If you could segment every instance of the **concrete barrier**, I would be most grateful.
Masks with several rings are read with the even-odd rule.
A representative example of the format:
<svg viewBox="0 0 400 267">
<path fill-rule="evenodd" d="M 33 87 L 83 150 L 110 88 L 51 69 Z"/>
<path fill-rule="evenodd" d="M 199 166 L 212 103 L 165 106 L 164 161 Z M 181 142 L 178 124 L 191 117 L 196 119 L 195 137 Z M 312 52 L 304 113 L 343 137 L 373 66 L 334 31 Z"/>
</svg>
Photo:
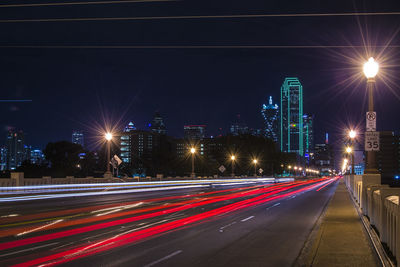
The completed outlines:
<svg viewBox="0 0 400 267">
<path fill-rule="evenodd" d="M 376 183 L 378 181 L 377 177 L 372 177 L 372 179 L 363 179 L 364 177 L 357 175 L 348 175 L 344 177 L 346 186 L 354 199 L 361 209 L 362 213 L 368 218 L 370 225 L 372 225 L 378 233 L 379 237 L 381 243 L 385 244 L 392 254 L 392 255 L 396 257 L 396 261 L 400 264 L 400 207 L 399 203 L 400 195 L 400 188 L 391 188 L 387 185 L 383 185 Z"/>
</svg>

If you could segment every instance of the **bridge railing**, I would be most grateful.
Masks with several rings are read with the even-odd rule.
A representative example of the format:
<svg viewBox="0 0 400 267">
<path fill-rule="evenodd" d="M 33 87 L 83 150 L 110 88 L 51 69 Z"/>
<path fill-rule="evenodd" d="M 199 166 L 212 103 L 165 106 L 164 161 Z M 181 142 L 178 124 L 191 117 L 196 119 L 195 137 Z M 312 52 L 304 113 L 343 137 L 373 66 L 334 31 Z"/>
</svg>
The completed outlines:
<svg viewBox="0 0 400 267">
<path fill-rule="evenodd" d="M 387 185 L 369 183 L 363 180 L 361 175 L 348 175 L 344 177 L 346 185 L 352 196 L 361 209 L 363 214 L 368 218 L 370 224 L 376 231 L 382 244 L 385 244 L 395 258 L 398 264 L 400 263 L 400 207 L 399 203 L 400 193 L 400 188 L 391 188 Z"/>
</svg>

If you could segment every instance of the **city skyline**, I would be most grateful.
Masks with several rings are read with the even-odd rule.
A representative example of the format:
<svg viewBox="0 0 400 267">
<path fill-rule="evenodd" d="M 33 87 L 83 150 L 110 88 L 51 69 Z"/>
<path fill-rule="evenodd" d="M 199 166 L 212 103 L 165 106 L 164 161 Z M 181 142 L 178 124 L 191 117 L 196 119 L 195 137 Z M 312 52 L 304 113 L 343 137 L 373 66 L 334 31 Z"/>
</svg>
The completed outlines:
<svg viewBox="0 0 400 267">
<path fill-rule="evenodd" d="M 5 48 L 0 50 L 3 61 L 0 67 L 3 76 L 0 86 L 3 100 L 29 98 L 32 102 L 0 102 L 0 110 L 4 115 L 0 122 L 1 136 L 5 135 L 9 127 L 24 130 L 30 143 L 38 147 L 44 147 L 47 141 L 70 140 L 70 129 L 92 130 L 95 125 L 104 124 L 104 118 L 116 123 L 134 119 L 138 127 L 152 121 L 151 114 L 158 110 L 162 113 L 170 135 L 177 136 L 181 134 L 181 125 L 207 123 L 209 129 L 228 129 L 236 114 L 240 114 L 250 128 L 257 128 L 261 118 L 256 118 L 260 105 L 268 101 L 269 96 L 279 100 L 279 88 L 284 77 L 299 77 L 307 91 L 305 97 L 308 114 L 318 114 L 314 121 L 318 128 L 315 136 L 322 136 L 324 131 L 333 127 L 332 140 L 339 140 L 341 130 L 349 125 L 363 125 L 364 112 L 362 108 L 365 102 L 366 92 L 360 76 L 362 63 L 371 55 L 381 55 L 382 67 L 391 79 L 388 83 L 379 76 L 377 80 L 378 100 L 377 114 L 398 113 L 400 109 L 396 95 L 399 83 L 394 73 L 398 72 L 398 64 L 393 61 L 399 53 L 395 46 L 397 40 L 392 38 L 400 26 L 395 17 L 306 17 L 301 18 L 225 19 L 210 19 L 163 21 L 142 21 L 143 33 L 133 26 L 140 22 L 118 22 L 118 28 L 111 23 L 105 23 L 105 27 L 111 30 L 98 32 L 98 22 L 89 23 L 85 22 L 58 22 L 56 31 L 46 23 L 32 24 L 8 24 L 2 33 L 9 44 L 18 45 L 31 44 L 58 45 L 130 45 L 134 44 L 151 45 L 277 45 L 277 48 L 156 49 L 75 49 Z M 350 3 L 299 3 L 295 1 L 284 1 L 280 7 L 262 1 L 244 2 L 228 5 L 223 1 L 215 4 L 204 0 L 201 4 L 194 2 L 140 4 L 134 15 L 141 16 L 154 13 L 186 15 L 191 14 L 217 15 L 244 13 L 271 13 L 324 12 L 331 9 L 338 12 L 369 11 L 384 11 L 398 8 L 398 3 L 381 3 L 378 7 L 371 2 L 356 7 Z M 390 117 L 380 116 L 378 128 L 382 130 L 399 130 L 399 126 Z M 122 6 L 113 6 L 114 16 L 123 16 L 125 12 Z M 57 9 L 51 15 L 55 17 L 64 17 L 69 14 L 63 9 Z M 19 16 L 22 9 L 7 9 L 8 16 Z M 278 48 L 287 44 L 311 46 L 309 48 Z M 35 9 L 37 17 L 49 16 L 46 9 Z M 317 48 L 326 44 L 349 46 L 342 48 Z M 104 7 L 98 7 L 99 16 L 108 10 Z M 367 35 L 376 37 L 376 41 L 362 39 Z M 323 27 L 329 27 L 329 34 L 323 31 Z M 346 82 L 355 76 L 355 83 Z M 57 126 L 47 129 L 48 125 Z M 218 7 L 225 11 L 218 12 Z"/>
</svg>

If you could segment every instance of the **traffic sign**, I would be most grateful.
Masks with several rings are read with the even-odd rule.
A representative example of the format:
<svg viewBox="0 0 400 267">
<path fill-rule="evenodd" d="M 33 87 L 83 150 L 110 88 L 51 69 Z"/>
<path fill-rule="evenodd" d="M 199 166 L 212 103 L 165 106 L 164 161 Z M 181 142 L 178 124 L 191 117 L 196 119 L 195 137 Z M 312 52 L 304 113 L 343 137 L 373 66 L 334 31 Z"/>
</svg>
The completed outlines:
<svg viewBox="0 0 400 267">
<path fill-rule="evenodd" d="M 263 169 L 261 168 L 258 170 L 261 175 L 263 173 Z"/>
<path fill-rule="evenodd" d="M 375 112 L 370 111 L 366 113 L 366 130 L 367 132 L 372 131 L 376 131 L 376 112 Z"/>
<path fill-rule="evenodd" d="M 226 170 L 226 169 L 224 165 L 222 165 L 217 169 L 222 173 Z"/>
<path fill-rule="evenodd" d="M 373 131 L 369 131 L 365 132 L 365 151 L 379 151 L 380 149 L 380 145 L 379 132 Z"/>
</svg>

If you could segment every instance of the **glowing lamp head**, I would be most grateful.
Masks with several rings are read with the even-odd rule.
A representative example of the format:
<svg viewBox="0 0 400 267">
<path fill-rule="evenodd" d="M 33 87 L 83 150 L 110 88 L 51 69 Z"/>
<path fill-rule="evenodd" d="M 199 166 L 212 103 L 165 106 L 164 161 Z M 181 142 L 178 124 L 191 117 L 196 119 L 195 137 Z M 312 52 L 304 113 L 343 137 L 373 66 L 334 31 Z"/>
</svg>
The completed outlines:
<svg viewBox="0 0 400 267">
<path fill-rule="evenodd" d="M 291 169 L 293 167 L 289 165 L 288 168 L 289 169 Z"/>
<path fill-rule="evenodd" d="M 108 141 L 110 141 L 112 138 L 112 134 L 109 132 L 108 131 L 105 135 L 105 139 Z"/>
<path fill-rule="evenodd" d="M 363 68 L 365 76 L 369 79 L 372 78 L 374 78 L 377 74 L 379 70 L 379 64 L 375 61 L 373 57 L 370 57 L 366 63 L 364 63 L 364 68 Z"/>
<path fill-rule="evenodd" d="M 352 129 L 349 133 L 349 137 L 352 139 L 354 139 L 356 137 L 357 133 L 353 130 Z"/>
<path fill-rule="evenodd" d="M 347 147 L 346 150 L 347 153 L 352 153 L 352 148 L 351 147 Z"/>
<path fill-rule="evenodd" d="M 232 162 L 233 161 L 237 158 L 233 155 L 231 157 Z"/>
<path fill-rule="evenodd" d="M 196 149 L 195 148 L 191 148 L 190 151 L 193 155 L 196 151 Z"/>
<path fill-rule="evenodd" d="M 258 159 L 254 159 L 253 162 L 255 164 L 257 164 L 258 161 L 256 160 Z"/>
<path fill-rule="evenodd" d="M 297 167 L 294 167 L 295 170 L 297 170 Z"/>
</svg>

